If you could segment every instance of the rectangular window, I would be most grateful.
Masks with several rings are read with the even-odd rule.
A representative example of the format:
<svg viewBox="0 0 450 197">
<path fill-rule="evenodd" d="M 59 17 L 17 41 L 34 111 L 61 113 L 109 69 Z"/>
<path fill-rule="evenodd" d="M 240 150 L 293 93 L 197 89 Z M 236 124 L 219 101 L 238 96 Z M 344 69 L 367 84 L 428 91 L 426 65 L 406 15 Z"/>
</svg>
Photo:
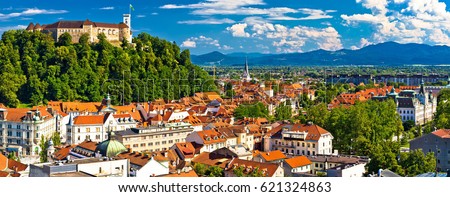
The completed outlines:
<svg viewBox="0 0 450 197">
<path fill-rule="evenodd" d="M 141 147 L 145 147 L 147 145 L 145 143 L 141 143 L 140 145 Z"/>
<path fill-rule="evenodd" d="M 312 148 L 315 148 L 315 144 L 312 144 Z"/>
<path fill-rule="evenodd" d="M 19 125 L 16 126 L 17 129 L 21 129 L 21 126 Z"/>
<path fill-rule="evenodd" d="M 166 145 L 166 141 L 162 141 L 163 146 L 165 143 Z"/>
<path fill-rule="evenodd" d="M 12 125 L 9 124 L 8 127 L 10 130 L 12 127 Z"/>
<path fill-rule="evenodd" d="M 138 144 L 133 144 L 133 148 L 137 148 L 138 146 Z"/>
<path fill-rule="evenodd" d="M 12 136 L 12 132 L 10 131 L 8 131 L 7 136 Z"/>
<path fill-rule="evenodd" d="M 86 128 L 86 132 L 90 132 L 90 128 Z"/>
<path fill-rule="evenodd" d="M 173 140 L 169 140 L 168 144 L 169 142 L 169 144 L 173 144 Z"/>
<path fill-rule="evenodd" d="M 100 132 L 100 127 L 97 127 L 96 130 L 96 132 Z"/>
<path fill-rule="evenodd" d="M 153 146 L 153 143 L 151 142 L 147 144 L 149 145 L 147 146 Z"/>
</svg>

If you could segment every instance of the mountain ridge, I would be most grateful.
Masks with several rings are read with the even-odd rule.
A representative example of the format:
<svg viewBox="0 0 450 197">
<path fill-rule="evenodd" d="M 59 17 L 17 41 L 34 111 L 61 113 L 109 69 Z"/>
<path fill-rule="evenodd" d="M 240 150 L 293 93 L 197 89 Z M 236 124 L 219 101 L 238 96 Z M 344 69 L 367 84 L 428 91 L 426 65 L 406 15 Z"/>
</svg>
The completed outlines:
<svg viewBox="0 0 450 197">
<path fill-rule="evenodd" d="M 412 65 L 416 64 L 431 65 L 450 64 L 450 46 L 438 45 L 432 46 L 425 44 L 410 43 L 404 44 L 393 42 L 379 43 L 381 44 L 372 45 L 356 50 L 343 49 L 336 51 L 328 51 L 320 49 L 318 50 L 302 53 L 271 54 L 253 53 L 237 52 L 228 54 L 224 54 L 217 51 L 201 55 L 191 55 L 192 62 L 199 65 L 241 65 L 248 59 L 249 64 L 258 65 L 286 66 L 291 65 L 301 66 L 308 65 Z"/>
</svg>

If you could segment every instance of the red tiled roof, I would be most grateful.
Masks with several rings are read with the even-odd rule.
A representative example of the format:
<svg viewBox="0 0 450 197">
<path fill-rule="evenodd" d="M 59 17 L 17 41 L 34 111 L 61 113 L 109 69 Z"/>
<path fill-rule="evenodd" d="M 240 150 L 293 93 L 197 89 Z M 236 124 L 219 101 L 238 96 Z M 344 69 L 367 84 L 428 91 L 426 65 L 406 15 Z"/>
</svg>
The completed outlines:
<svg viewBox="0 0 450 197">
<path fill-rule="evenodd" d="M 307 137 L 306 135 L 305 140 L 312 140 L 316 141 L 319 140 L 322 135 L 329 134 L 329 132 L 317 125 L 313 124 L 309 125 L 310 124 L 283 124 L 276 127 L 270 131 L 271 136 L 272 135 L 276 133 L 281 132 L 282 130 L 285 126 L 289 126 L 290 127 L 290 131 L 302 132 L 306 132 L 307 133 Z"/>
<path fill-rule="evenodd" d="M 98 144 L 97 142 L 89 141 L 84 141 L 78 145 L 78 147 L 82 147 L 81 148 L 95 152 L 96 149 Z"/>
<path fill-rule="evenodd" d="M 106 116 L 104 115 L 93 115 L 91 116 L 78 116 L 74 118 L 74 125 L 87 125 L 102 124 L 103 126 L 105 119 L 106 121 Z"/>
<path fill-rule="evenodd" d="M 4 156 L 1 152 L 0 154 L 0 171 L 6 170 L 8 167 L 8 160 L 6 156 Z"/>
<path fill-rule="evenodd" d="M 305 156 L 299 156 L 291 158 L 285 160 L 286 163 L 293 168 L 295 168 L 303 166 L 310 165 L 312 162 Z"/>
<path fill-rule="evenodd" d="M 441 129 L 437 130 L 431 133 L 441 138 L 450 138 L 450 129 Z"/>
<path fill-rule="evenodd" d="M 279 167 L 278 164 L 270 163 L 264 163 L 246 160 L 237 159 L 233 159 L 229 164 L 227 169 L 224 169 L 231 172 L 233 172 L 233 171 L 234 168 L 242 166 L 245 169 L 251 169 L 249 172 L 253 171 L 256 168 L 258 168 L 258 170 L 263 171 L 263 175 L 266 177 L 271 177 L 274 175 L 278 168 Z"/>
<path fill-rule="evenodd" d="M 12 159 L 8 159 L 8 168 L 14 171 L 18 172 L 23 171 L 27 169 L 28 165 L 21 163 Z"/>
<path fill-rule="evenodd" d="M 201 131 L 198 131 L 197 133 L 203 141 L 204 144 L 212 144 L 216 143 L 225 142 L 226 140 L 223 135 L 222 135 L 214 130 L 205 130 Z"/>
<path fill-rule="evenodd" d="M 273 161 L 284 159 L 288 158 L 279 150 L 273 150 L 275 151 L 265 152 L 259 152 L 259 156 L 261 156 L 264 160 L 268 162 Z"/>
</svg>

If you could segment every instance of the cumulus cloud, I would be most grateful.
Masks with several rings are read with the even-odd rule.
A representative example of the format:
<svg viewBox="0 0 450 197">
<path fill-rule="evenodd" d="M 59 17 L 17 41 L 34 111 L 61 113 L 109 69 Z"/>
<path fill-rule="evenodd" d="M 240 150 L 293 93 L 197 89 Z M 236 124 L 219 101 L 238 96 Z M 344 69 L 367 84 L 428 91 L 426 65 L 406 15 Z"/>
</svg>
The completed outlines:
<svg viewBox="0 0 450 197">
<path fill-rule="evenodd" d="M 233 37 L 250 37 L 250 34 L 247 32 L 245 32 L 246 27 L 247 29 L 247 24 L 245 23 L 237 23 L 239 24 L 235 24 L 230 27 L 227 27 L 226 30 L 230 31 L 232 33 Z"/>
<path fill-rule="evenodd" d="M 209 18 L 208 19 L 198 20 L 194 20 L 178 21 L 179 24 L 191 24 L 189 25 L 198 24 L 207 24 L 211 25 L 222 24 L 230 24 L 235 23 L 235 21 L 228 18 L 221 19 Z"/>
<path fill-rule="evenodd" d="M 196 48 L 196 42 L 192 40 L 188 39 L 188 40 L 183 41 L 181 45 L 181 47 L 192 48 Z"/>
<path fill-rule="evenodd" d="M 137 18 L 145 18 L 147 16 L 145 15 L 139 14 L 141 15 L 136 15 Z"/>
<path fill-rule="evenodd" d="M 232 50 L 234 48 L 228 45 L 221 45 L 219 41 L 219 40 L 208 37 L 201 35 L 202 36 L 195 37 L 191 37 L 182 42 L 181 47 L 190 48 L 195 48 L 199 46 L 213 46 L 217 48 L 218 49 L 228 50 Z"/>
<path fill-rule="evenodd" d="M 66 10 L 55 10 L 51 9 L 47 10 L 45 9 L 31 8 L 27 8 L 21 12 L 14 12 L 7 14 L 0 13 L 0 20 L 7 20 L 13 18 L 28 16 L 38 15 L 51 14 L 61 14 L 69 12 Z"/>
<path fill-rule="evenodd" d="M 371 38 L 371 42 L 378 43 L 388 41 L 395 41 L 401 43 L 410 43 L 408 42 L 442 45 L 450 45 L 450 40 L 448 39 L 450 32 L 450 13 L 446 9 L 446 3 L 435 0 L 396 0 L 392 1 L 382 0 L 356 0 L 357 3 L 361 3 L 362 6 L 371 10 L 371 14 L 340 15 L 347 25 L 352 25 L 357 26 L 362 23 L 370 24 L 374 30 Z M 397 6 L 404 6 L 399 12 L 393 9 L 389 9 L 389 6 L 394 4 Z"/>
<path fill-rule="evenodd" d="M 313 47 L 310 49 L 338 50 L 342 48 L 342 44 L 340 38 L 341 37 L 337 30 L 332 27 L 320 28 L 301 26 L 290 27 L 279 24 L 275 24 L 267 22 L 262 23 L 256 23 L 252 24 L 240 23 L 227 28 L 232 34 L 235 37 L 250 37 L 265 40 L 270 40 L 273 47 L 275 47 L 277 52 L 289 53 L 294 52 L 303 52 L 306 44 Z M 231 31 L 233 27 L 240 30 L 238 34 L 236 31 Z M 245 28 L 249 27 L 249 31 L 245 33 Z M 257 45 L 258 49 L 265 45 Z"/>
<path fill-rule="evenodd" d="M 365 38 L 361 38 L 358 46 L 351 46 L 351 49 L 354 50 L 360 49 L 367 46 L 374 44 Z"/>
<path fill-rule="evenodd" d="M 2 33 L 9 30 L 20 29 L 24 29 L 28 26 L 22 25 L 17 25 L 15 26 L 8 26 L 0 27 L 0 34 L 4 34 Z"/>
</svg>

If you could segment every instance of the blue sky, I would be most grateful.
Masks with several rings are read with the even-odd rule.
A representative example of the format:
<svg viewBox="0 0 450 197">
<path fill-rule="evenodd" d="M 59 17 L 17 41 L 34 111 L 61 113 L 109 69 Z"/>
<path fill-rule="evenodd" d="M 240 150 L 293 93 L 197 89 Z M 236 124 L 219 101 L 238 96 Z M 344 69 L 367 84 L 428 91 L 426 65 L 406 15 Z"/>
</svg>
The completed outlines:
<svg viewBox="0 0 450 197">
<path fill-rule="evenodd" d="M 219 51 L 224 53 L 243 52 L 280 53 L 303 52 L 320 49 L 328 50 L 351 49 L 357 49 L 368 45 L 390 41 L 394 41 L 402 43 L 423 43 L 433 45 L 450 45 L 450 7 L 450 1 L 446 0 L 128 0 L 47 0 L 43 1 L 31 0 L 0 1 L 0 32 L 10 29 L 24 28 L 31 22 L 38 22 L 43 25 L 61 20 L 84 20 L 88 18 L 93 21 L 117 23 L 122 21 L 122 14 L 129 12 L 129 4 L 133 4 L 132 19 L 133 36 L 143 32 L 178 43 L 184 49 L 190 49 L 192 54 L 201 54 L 213 51 Z"/>
</svg>

